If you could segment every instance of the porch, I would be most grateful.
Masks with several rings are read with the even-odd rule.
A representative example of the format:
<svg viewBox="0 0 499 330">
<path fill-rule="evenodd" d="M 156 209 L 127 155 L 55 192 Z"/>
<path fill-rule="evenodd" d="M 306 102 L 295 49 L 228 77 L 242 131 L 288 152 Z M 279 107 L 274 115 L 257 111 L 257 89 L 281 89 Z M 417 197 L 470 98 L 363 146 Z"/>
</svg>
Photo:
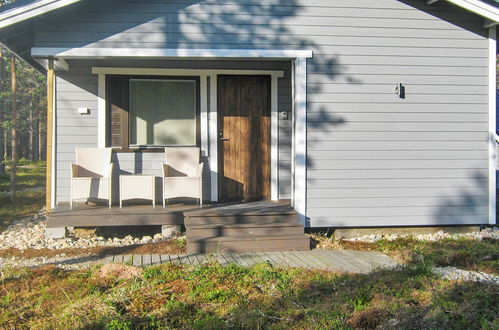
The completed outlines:
<svg viewBox="0 0 499 330">
<path fill-rule="evenodd" d="M 146 205 L 132 205 L 121 208 L 96 205 L 81 205 L 72 209 L 66 204 L 58 205 L 47 218 L 46 225 L 48 230 L 62 230 L 66 227 L 136 226 L 185 226 L 187 237 L 187 253 L 218 252 L 224 251 L 235 252 L 278 251 L 293 250 L 310 250 L 310 243 L 308 237 L 304 235 L 304 225 L 300 220 L 299 215 L 292 207 L 288 200 L 278 202 L 264 201 L 243 203 L 239 202 L 228 203 L 215 203 L 202 206 L 187 204 L 173 204 L 166 207 Z"/>
</svg>

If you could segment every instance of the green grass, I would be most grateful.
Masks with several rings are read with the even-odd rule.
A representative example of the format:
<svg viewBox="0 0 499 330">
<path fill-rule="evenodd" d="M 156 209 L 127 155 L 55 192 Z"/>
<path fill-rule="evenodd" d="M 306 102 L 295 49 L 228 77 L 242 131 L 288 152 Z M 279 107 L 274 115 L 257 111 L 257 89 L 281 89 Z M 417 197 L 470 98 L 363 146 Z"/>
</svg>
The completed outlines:
<svg viewBox="0 0 499 330">
<path fill-rule="evenodd" d="M 10 179 L 8 175 L 0 176 L 0 227 L 8 225 L 3 222 L 11 223 L 14 220 L 35 214 L 43 207 L 45 198 L 45 192 L 43 188 L 45 185 L 45 163 L 41 161 L 24 165 L 18 168 L 17 175 L 17 191 L 15 201 L 11 202 L 9 194 L 6 192 L 10 191 Z M 36 189 L 29 189 L 31 188 L 38 188 Z"/>
<path fill-rule="evenodd" d="M 455 239 L 445 239 L 437 241 L 422 241 L 411 238 L 400 238 L 391 241 L 387 240 L 382 240 L 372 243 L 338 240 L 318 234 L 311 237 L 318 242 L 319 247 L 327 249 L 336 249 L 340 248 L 361 250 L 378 251 L 388 254 L 398 261 L 407 264 L 417 263 L 423 261 L 428 264 L 441 267 L 452 266 L 467 270 L 480 271 L 492 274 L 499 275 L 499 240 L 495 239 L 485 239 L 481 241 L 463 238 Z"/>
<path fill-rule="evenodd" d="M 8 222 L 10 223 L 15 220 L 35 214 L 43 207 L 45 200 L 45 190 L 34 190 L 32 191 L 24 191 L 16 193 L 16 198 L 14 202 L 11 202 L 9 194 L 4 194 L 0 195 L 0 219 L 3 221 L 0 223 L 0 227 L 9 224 L 3 224 L 3 222 Z"/>
<path fill-rule="evenodd" d="M 408 258 L 409 262 L 417 261 L 417 259 L 422 259 L 431 264 L 442 267 L 452 266 L 468 270 L 481 271 L 493 274 L 499 275 L 499 240 L 491 239 L 485 239 L 481 241 L 462 238 L 458 239 L 446 239 L 438 241 L 420 241 L 408 238 L 409 239 L 399 239 L 392 241 L 382 240 L 375 243 L 380 251 L 397 256 Z"/>
<path fill-rule="evenodd" d="M 46 176 L 45 169 L 45 161 L 38 161 L 36 162 L 28 163 L 24 165 L 17 168 L 16 183 L 17 190 L 23 190 L 31 188 L 37 188 L 45 186 L 45 180 Z M 10 191 L 10 183 L 9 168 L 5 176 L 0 176 L 0 192 L 6 192 Z"/>
<path fill-rule="evenodd" d="M 398 270 L 381 271 L 368 275 L 355 275 L 297 269 L 279 269 L 265 264 L 247 268 L 235 265 L 223 267 L 216 264 L 203 266 L 164 265 L 145 269 L 141 276 L 130 280 L 120 280 L 115 277 L 100 278 L 99 269 L 75 272 L 66 272 L 56 268 L 6 270 L 0 283 L 0 328 L 65 329 L 69 328 L 84 329 L 159 329 L 180 328 L 197 329 L 262 328 L 285 329 L 339 329 L 389 327 L 393 328 L 442 329 L 497 328 L 499 324 L 498 312 L 499 286 L 490 284 L 441 280 L 430 273 L 426 265 L 422 263 Z"/>
</svg>

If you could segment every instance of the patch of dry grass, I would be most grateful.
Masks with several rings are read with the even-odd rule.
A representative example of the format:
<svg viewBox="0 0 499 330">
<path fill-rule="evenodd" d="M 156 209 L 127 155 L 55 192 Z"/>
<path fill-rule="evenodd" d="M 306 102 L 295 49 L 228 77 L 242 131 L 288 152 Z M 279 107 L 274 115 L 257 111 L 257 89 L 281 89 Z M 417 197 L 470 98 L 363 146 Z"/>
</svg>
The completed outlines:
<svg viewBox="0 0 499 330">
<path fill-rule="evenodd" d="M 399 263 L 408 264 L 418 263 L 423 261 L 430 264 L 441 267 L 452 266 L 468 270 L 484 272 L 499 275 L 499 240 L 493 239 L 484 239 L 481 241 L 463 238 L 457 239 L 445 239 L 437 241 L 421 241 L 411 238 L 400 238 L 392 241 L 386 240 L 380 240 L 374 243 L 362 242 L 356 242 L 344 240 L 336 240 L 323 234 L 310 234 L 311 237 L 317 248 L 330 249 L 347 249 L 369 251 L 379 251 L 388 254 Z"/>
<path fill-rule="evenodd" d="M 247 268 L 234 265 L 222 267 L 215 263 L 204 266 L 168 265 L 147 268 L 131 277 L 101 276 L 102 269 L 97 268 L 89 271 L 67 272 L 53 267 L 31 270 L 26 269 L 5 271 L 0 282 L 0 328 L 20 328 L 63 329 L 73 328 L 146 329 L 183 328 L 225 329 L 234 328 L 282 328 L 305 329 L 328 328 L 347 329 L 396 328 L 440 329 L 497 328 L 499 324 L 498 314 L 499 286 L 490 284 L 447 281 L 435 277 L 423 263 L 397 270 L 380 271 L 367 275 L 356 275 L 298 269 L 274 268 L 265 264 Z"/>
</svg>

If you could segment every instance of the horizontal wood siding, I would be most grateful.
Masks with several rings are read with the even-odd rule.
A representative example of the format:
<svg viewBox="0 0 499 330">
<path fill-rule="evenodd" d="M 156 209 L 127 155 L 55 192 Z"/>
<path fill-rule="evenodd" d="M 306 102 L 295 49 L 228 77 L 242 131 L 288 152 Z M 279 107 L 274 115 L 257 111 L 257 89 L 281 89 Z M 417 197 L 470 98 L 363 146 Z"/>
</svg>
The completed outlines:
<svg viewBox="0 0 499 330">
<path fill-rule="evenodd" d="M 281 70 L 285 72 L 285 77 L 279 80 L 279 111 L 291 111 L 291 71 L 290 63 L 281 61 L 233 62 L 209 62 L 199 61 L 193 62 L 165 61 L 123 61 L 70 61 L 71 71 L 59 73 L 57 88 L 57 142 L 56 167 L 57 187 L 56 191 L 58 203 L 68 201 L 70 182 L 69 162 L 75 162 L 75 147 L 97 147 L 97 76 L 91 74 L 91 66 L 122 67 L 186 68 L 242 69 Z M 113 200 L 118 202 L 119 196 L 118 175 L 122 173 L 153 174 L 157 176 L 156 199 L 161 202 L 161 165 L 164 161 L 164 153 L 117 153 L 113 160 L 116 168 L 113 186 Z M 283 160 L 279 161 L 279 199 L 289 199 L 291 195 L 291 141 L 291 137 L 285 134 L 285 130 L 291 126 L 291 120 L 279 120 L 280 139 L 283 147 L 279 148 L 279 158 Z M 210 171 L 207 159 L 204 157 L 203 194 L 205 200 L 210 200 Z M 80 115 L 77 110 L 80 106 L 90 108 L 90 115 Z"/>
<path fill-rule="evenodd" d="M 424 0 L 300 0 L 267 2 L 262 0 L 214 0 L 138 1 L 93 0 L 84 2 L 45 17 L 38 22 L 35 35 L 36 46 L 55 47 L 103 47 L 249 49 L 310 49 L 315 54 L 307 63 L 308 157 L 307 210 L 310 226 L 384 226 L 487 223 L 488 159 L 487 32 L 482 26 L 482 19 L 441 0 L 429 7 Z M 61 124 L 75 121 L 77 106 L 95 107 L 96 101 L 75 86 L 61 85 L 59 90 L 67 96 L 58 101 Z M 290 196 L 291 121 L 280 121 L 279 140 L 281 197 Z M 95 120 L 92 114 L 81 121 L 79 133 L 60 125 L 62 143 L 59 148 L 81 143 L 95 144 Z M 87 68 L 71 63 L 74 74 L 83 89 L 95 89 L 95 78 L 86 73 Z M 280 88 L 279 110 L 291 110 L 289 70 L 286 66 L 286 78 Z M 404 83 L 406 98 L 401 100 L 393 93 L 396 83 Z M 243 62 L 229 61 L 228 67 L 249 68 Z M 156 67 L 159 63 L 145 61 L 136 65 Z M 219 62 L 200 62 L 199 67 L 211 67 Z M 276 67 L 271 61 L 253 67 Z"/>
</svg>

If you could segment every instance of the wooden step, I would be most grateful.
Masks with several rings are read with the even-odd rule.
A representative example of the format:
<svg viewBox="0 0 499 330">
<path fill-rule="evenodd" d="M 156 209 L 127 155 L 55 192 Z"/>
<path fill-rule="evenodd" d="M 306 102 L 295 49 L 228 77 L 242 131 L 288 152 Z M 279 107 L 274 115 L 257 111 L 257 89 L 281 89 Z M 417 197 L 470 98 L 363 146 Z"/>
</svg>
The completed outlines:
<svg viewBox="0 0 499 330">
<path fill-rule="evenodd" d="M 302 225 L 297 214 L 290 214 L 286 215 L 238 215 L 216 216 L 190 216 L 184 218 L 184 223 L 186 226 L 195 225 L 204 225 L 202 224 L 212 225 L 221 224 L 221 225 L 244 224 L 276 224 L 283 223 L 294 224 L 298 224 Z"/>
<path fill-rule="evenodd" d="M 227 225 L 223 224 L 212 224 L 190 225 L 186 225 L 186 233 L 188 237 L 208 238 L 213 237 L 245 236 L 262 236 L 272 234 L 277 236 L 300 235 L 304 235 L 304 226 L 300 223 L 294 223 L 280 222 L 282 223 L 260 224 L 231 224 Z"/>
<path fill-rule="evenodd" d="M 310 250 L 310 241 L 309 236 L 301 235 L 275 236 L 276 235 L 254 236 L 243 236 L 221 237 L 213 238 L 187 237 L 187 254 L 210 252 L 235 252 L 290 251 L 294 250 L 303 251 Z"/>
</svg>

